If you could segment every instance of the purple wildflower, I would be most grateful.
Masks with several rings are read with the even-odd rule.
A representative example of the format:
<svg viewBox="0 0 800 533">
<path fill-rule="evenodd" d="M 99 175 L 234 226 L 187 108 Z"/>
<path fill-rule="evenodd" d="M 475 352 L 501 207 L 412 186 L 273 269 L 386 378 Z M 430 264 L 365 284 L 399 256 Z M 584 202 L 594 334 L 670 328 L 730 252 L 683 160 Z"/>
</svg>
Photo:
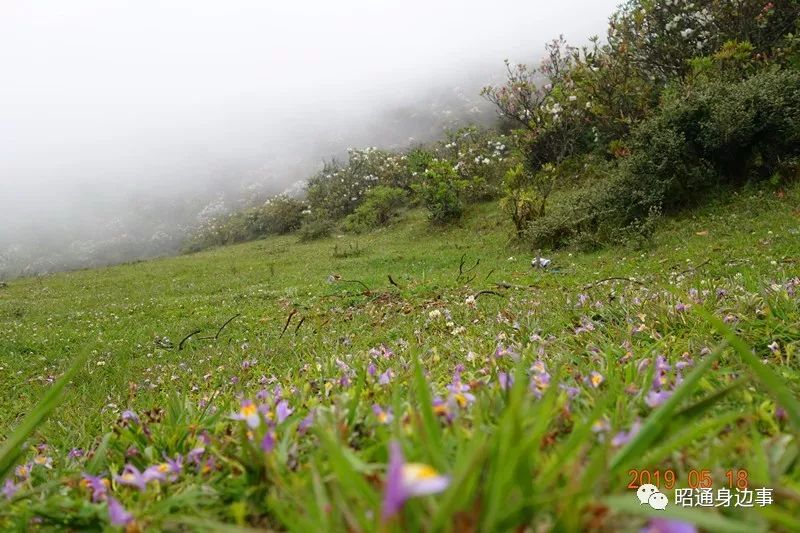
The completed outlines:
<svg viewBox="0 0 800 533">
<path fill-rule="evenodd" d="M 292 414 L 293 410 L 290 408 L 287 400 L 282 400 L 276 405 L 276 410 L 277 422 L 281 423 Z"/>
<path fill-rule="evenodd" d="M 666 386 L 668 380 L 667 373 L 671 368 L 666 359 L 659 354 L 656 358 L 654 375 L 653 376 L 652 389 L 660 390 L 665 384 Z"/>
<path fill-rule="evenodd" d="M 276 442 L 276 436 L 273 430 L 267 430 L 262 440 L 260 445 L 261 449 L 264 453 L 271 453 L 274 449 Z"/>
<path fill-rule="evenodd" d="M 235 413 L 230 417 L 235 420 L 244 420 L 250 428 L 255 428 L 259 426 L 261 421 L 257 407 L 251 400 L 241 400 L 240 409 L 239 413 Z"/>
<path fill-rule="evenodd" d="M 76 459 L 80 458 L 84 456 L 84 450 L 80 448 L 72 448 L 68 454 L 67 457 L 70 459 Z"/>
<path fill-rule="evenodd" d="M 256 399 L 260 401 L 265 402 L 269 399 L 270 393 L 265 389 L 263 389 L 256 393 Z"/>
<path fill-rule="evenodd" d="M 140 420 L 138 416 L 135 412 L 130 410 L 125 410 L 121 415 L 121 419 L 126 422 L 131 422 L 138 425 L 140 424 Z"/>
<path fill-rule="evenodd" d="M 205 447 L 196 447 L 189 451 L 187 455 L 187 463 L 199 464 L 201 456 L 205 453 Z"/>
<path fill-rule="evenodd" d="M 377 404 L 373 404 L 372 409 L 378 421 L 382 424 L 386 424 L 391 423 L 393 419 L 393 415 L 391 409 L 384 410 L 381 406 Z"/>
<path fill-rule="evenodd" d="M 511 376 L 505 372 L 499 372 L 497 377 L 501 390 L 506 390 L 510 389 L 513 385 L 513 376 Z"/>
<path fill-rule="evenodd" d="M 450 399 L 455 401 L 462 408 L 475 401 L 475 396 L 469 392 L 470 390 L 470 386 L 461 382 L 461 372 L 464 366 L 458 365 L 454 371 L 452 381 L 447 387 L 450 393 Z"/>
<path fill-rule="evenodd" d="M 390 457 L 384 490 L 382 509 L 382 518 L 385 522 L 401 510 L 406 500 L 412 497 L 433 494 L 444 491 L 450 483 L 449 477 L 441 475 L 428 465 L 405 462 L 400 444 L 393 440 L 390 444 Z"/>
<path fill-rule="evenodd" d="M 632 424 L 631 428 L 627 431 L 621 431 L 616 434 L 613 438 L 611 442 L 612 446 L 616 447 L 620 447 L 626 444 L 637 434 L 641 427 L 641 422 L 638 420 Z"/>
<path fill-rule="evenodd" d="M 369 352 L 371 356 L 377 357 L 381 357 L 387 359 L 394 355 L 394 354 L 385 344 L 381 344 L 378 348 L 372 348 Z"/>
<path fill-rule="evenodd" d="M 512 346 L 508 346 L 498 345 L 496 349 L 494 354 L 495 358 L 510 357 L 515 360 L 520 356 L 516 349 Z"/>
<path fill-rule="evenodd" d="M 171 474 L 177 475 L 181 473 L 183 469 L 183 457 L 181 454 L 177 454 L 174 460 L 165 455 L 164 456 L 166 463 L 169 467 Z"/>
<path fill-rule="evenodd" d="M 645 402 L 649 407 L 654 408 L 659 406 L 663 404 L 666 400 L 672 396 L 673 391 L 667 390 L 663 390 L 659 391 L 655 390 L 651 390 L 645 397 Z"/>
<path fill-rule="evenodd" d="M 647 525 L 639 531 L 642 533 L 696 533 L 697 529 L 695 525 L 690 523 L 662 518 L 651 518 Z"/>
<path fill-rule="evenodd" d="M 19 486 L 16 484 L 9 478 L 5 482 L 2 489 L 2 492 L 6 499 L 12 499 L 19 489 Z"/>
<path fill-rule="evenodd" d="M 121 475 L 115 475 L 114 480 L 121 484 L 135 487 L 141 491 L 145 491 L 147 483 L 153 479 L 164 478 L 163 474 L 159 474 L 153 471 L 142 473 L 134 466 L 130 464 L 126 464 Z"/>
<path fill-rule="evenodd" d="M 14 471 L 17 478 L 21 481 L 27 480 L 30 476 L 32 465 L 30 464 L 23 464 L 17 466 Z"/>
<path fill-rule="evenodd" d="M 126 526 L 134 520 L 133 516 L 125 510 L 123 506 L 114 498 L 109 496 L 108 499 L 108 506 L 109 518 L 112 525 L 117 526 Z"/>
<path fill-rule="evenodd" d="M 580 393 L 580 389 L 577 387 L 567 385 L 563 383 L 559 385 L 560 389 L 566 392 L 568 398 L 574 398 Z"/>
<path fill-rule="evenodd" d="M 774 354 L 778 353 L 780 352 L 780 348 L 778 342 L 773 340 L 773 342 L 768 345 L 767 346 L 770 351 Z"/>
<path fill-rule="evenodd" d="M 97 502 L 105 500 L 107 496 L 108 482 L 106 479 L 101 476 L 94 476 L 84 473 L 81 483 L 92 491 L 92 501 Z"/>
<path fill-rule="evenodd" d="M 377 382 L 381 385 L 385 385 L 389 384 L 394 374 L 390 367 L 385 372 L 381 373 Z"/>
<path fill-rule="evenodd" d="M 404 461 L 400 445 L 395 441 L 390 442 L 390 457 L 384 490 L 382 509 L 382 518 L 385 521 L 399 512 L 405 501 L 405 496 L 402 486 L 402 470 Z"/>
<path fill-rule="evenodd" d="M 297 430 L 302 433 L 306 431 L 310 428 L 313 423 L 313 413 L 309 413 L 298 425 Z"/>
<path fill-rule="evenodd" d="M 595 329 L 594 323 L 587 317 L 581 317 L 581 325 L 575 328 L 574 332 L 576 335 L 587 332 L 594 331 Z"/>
<path fill-rule="evenodd" d="M 602 384 L 605 379 L 603 375 L 596 371 L 592 371 L 588 378 L 588 383 L 594 388 L 598 388 Z"/>
</svg>

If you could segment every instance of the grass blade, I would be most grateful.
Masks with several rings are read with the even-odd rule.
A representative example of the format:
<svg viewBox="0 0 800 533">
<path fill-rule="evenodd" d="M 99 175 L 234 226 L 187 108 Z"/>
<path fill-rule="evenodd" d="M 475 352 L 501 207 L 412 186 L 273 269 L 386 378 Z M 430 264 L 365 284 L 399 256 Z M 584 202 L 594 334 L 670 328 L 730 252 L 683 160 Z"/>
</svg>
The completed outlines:
<svg viewBox="0 0 800 533">
<path fill-rule="evenodd" d="M 424 375 L 418 355 L 414 354 L 414 378 L 415 390 L 418 403 L 418 408 L 422 418 L 423 426 L 423 433 L 428 445 L 427 448 L 431 460 L 438 469 L 444 469 L 446 465 L 443 452 L 442 443 L 441 428 L 433 410 L 433 401 L 427 381 Z"/>
<path fill-rule="evenodd" d="M 779 404 L 785 409 L 789 419 L 796 431 L 800 431 L 800 402 L 780 377 L 768 366 L 752 353 L 746 343 L 739 337 L 721 320 L 704 309 L 698 308 L 697 312 L 716 328 L 736 351 L 743 361 L 774 397 Z"/>
<path fill-rule="evenodd" d="M 86 350 L 74 360 L 72 364 L 62 376 L 47 391 L 44 396 L 22 422 L 8 437 L 0 449 L 0 479 L 4 478 L 22 453 L 22 446 L 28 438 L 49 416 L 59 403 L 65 387 L 82 367 L 88 357 L 90 351 Z"/>
</svg>

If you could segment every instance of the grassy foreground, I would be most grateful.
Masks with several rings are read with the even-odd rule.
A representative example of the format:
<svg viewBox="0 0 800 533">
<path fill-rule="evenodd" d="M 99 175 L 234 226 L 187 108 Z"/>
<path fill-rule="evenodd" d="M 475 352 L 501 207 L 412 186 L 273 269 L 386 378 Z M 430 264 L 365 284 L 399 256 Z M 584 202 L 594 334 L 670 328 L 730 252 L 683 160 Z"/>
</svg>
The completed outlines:
<svg viewBox="0 0 800 533">
<path fill-rule="evenodd" d="M 300 244 L 291 235 L 186 256 L 9 282 L 0 292 L 0 431 L 7 438 L 81 352 L 89 353 L 49 420 L 28 437 L 18 466 L 9 472 L 0 497 L 0 529 L 221 529 L 502 531 L 530 525 L 536 531 L 637 530 L 653 516 L 681 519 L 712 531 L 800 530 L 800 402 L 800 211 L 800 187 L 781 193 L 748 190 L 721 204 L 666 222 L 649 249 L 554 254 L 549 269 L 530 268 L 531 255 L 509 247 L 510 229 L 493 204 L 470 211 L 460 227 L 432 230 L 420 212 L 410 212 L 402 223 L 380 232 Z M 690 471 L 708 470 L 715 487 L 727 486 L 726 472 L 747 471 L 749 487 L 773 487 L 774 504 L 764 507 L 655 510 L 639 505 L 628 486 L 631 470 L 674 471 L 677 488 L 689 486 Z M 437 494 L 391 502 L 390 442 L 395 441 L 407 461 L 431 466 L 447 488 Z"/>
</svg>

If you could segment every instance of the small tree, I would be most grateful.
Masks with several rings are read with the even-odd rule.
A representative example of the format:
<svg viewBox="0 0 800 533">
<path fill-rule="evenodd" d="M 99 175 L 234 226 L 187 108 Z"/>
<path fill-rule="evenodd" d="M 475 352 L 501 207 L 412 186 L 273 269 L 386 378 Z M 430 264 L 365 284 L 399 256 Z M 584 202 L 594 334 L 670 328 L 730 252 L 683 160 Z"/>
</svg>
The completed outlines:
<svg viewBox="0 0 800 533">
<path fill-rule="evenodd" d="M 562 37 L 546 45 L 547 55 L 537 70 L 533 70 L 522 64 L 512 67 L 507 60 L 507 80 L 503 86 L 483 88 L 482 95 L 495 105 L 500 116 L 521 126 L 515 133 L 516 144 L 522 157 L 523 166 L 507 175 L 506 188 L 513 190 L 509 205 L 516 205 L 524 195 L 526 204 L 531 202 L 530 194 L 523 194 L 526 189 L 534 189 L 537 205 L 524 208 L 525 216 L 540 216 L 544 214 L 547 200 L 554 187 L 557 174 L 554 170 L 566 159 L 583 147 L 586 141 L 587 127 L 586 103 L 577 90 L 570 72 L 578 50 L 569 46 Z"/>
</svg>

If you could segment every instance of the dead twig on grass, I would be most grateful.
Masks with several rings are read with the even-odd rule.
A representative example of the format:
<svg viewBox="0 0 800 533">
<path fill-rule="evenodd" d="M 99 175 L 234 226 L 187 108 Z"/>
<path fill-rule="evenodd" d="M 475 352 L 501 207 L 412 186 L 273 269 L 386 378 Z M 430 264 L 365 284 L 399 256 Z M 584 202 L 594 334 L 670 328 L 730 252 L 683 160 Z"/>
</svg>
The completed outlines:
<svg viewBox="0 0 800 533">
<path fill-rule="evenodd" d="M 641 286 L 645 286 L 646 284 L 638 280 L 632 278 L 622 277 L 608 277 L 610 278 L 605 278 L 586 285 L 583 288 L 583 290 L 587 290 L 603 283 L 611 281 L 622 281 L 637 284 Z"/>
<path fill-rule="evenodd" d="M 504 295 L 496 291 L 490 290 L 482 290 L 475 294 L 474 298 L 477 299 L 479 296 L 484 295 L 494 295 L 499 297 L 503 297 Z"/>
<path fill-rule="evenodd" d="M 464 275 L 468 274 L 477 268 L 480 263 L 480 258 L 478 258 L 473 266 L 468 268 L 465 270 L 464 268 L 466 264 L 466 254 L 462 254 L 459 265 L 458 274 L 455 281 L 459 282 Z M 475 279 L 476 274 L 469 279 L 466 283 L 468 283 Z"/>
<path fill-rule="evenodd" d="M 180 351 L 182 350 L 185 342 L 190 338 L 198 333 L 199 333 L 203 330 L 198 329 L 190 333 L 186 336 L 179 342 L 178 349 Z"/>
<path fill-rule="evenodd" d="M 293 316 L 297 314 L 297 310 L 293 309 L 288 316 L 285 324 L 281 333 L 279 337 L 279 340 L 283 336 L 287 329 Z"/>
</svg>

